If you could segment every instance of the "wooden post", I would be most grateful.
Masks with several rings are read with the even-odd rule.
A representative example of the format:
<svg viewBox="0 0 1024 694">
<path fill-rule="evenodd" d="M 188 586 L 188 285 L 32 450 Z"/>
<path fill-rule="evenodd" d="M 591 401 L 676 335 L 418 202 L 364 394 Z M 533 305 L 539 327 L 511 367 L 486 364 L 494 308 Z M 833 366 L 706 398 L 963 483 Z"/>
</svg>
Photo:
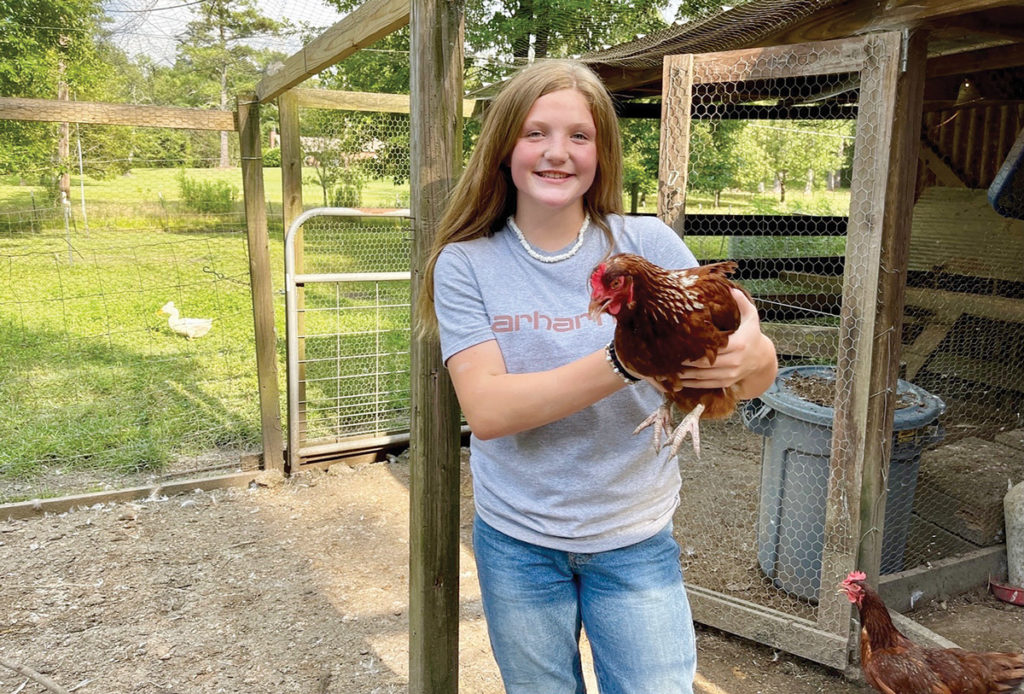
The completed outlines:
<svg viewBox="0 0 1024 694">
<path fill-rule="evenodd" d="M 58 127 L 58 160 L 59 174 L 57 183 L 59 191 L 65 194 L 63 199 L 70 202 L 70 131 L 69 122 L 63 120 Z M 66 67 L 62 58 L 58 64 L 58 101 L 69 102 L 69 87 L 65 77 Z"/>
<path fill-rule="evenodd" d="M 675 230 L 678 235 L 683 236 L 685 220 L 685 203 L 688 175 L 688 165 L 690 130 L 690 116 L 693 81 L 693 55 L 688 54 L 664 57 L 663 91 L 661 125 L 658 206 L 658 218 Z"/>
<path fill-rule="evenodd" d="M 447 372 L 442 363 L 438 341 L 415 336 L 415 322 L 411 347 L 411 377 L 412 403 L 410 475 L 410 619 L 409 694 L 454 694 L 458 688 L 458 635 L 460 423 L 459 407 Z M 412 270 L 412 306 L 417 304 L 423 268 L 449 193 L 461 165 L 463 38 L 463 3 L 459 0 L 413 0 L 411 7 L 411 87 L 410 140 L 412 208 L 414 227 Z"/>
<path fill-rule="evenodd" d="M 283 233 L 287 234 L 292 222 L 303 213 L 302 184 L 302 160 L 298 100 L 293 92 L 289 91 L 278 96 L 278 107 L 281 127 L 280 140 L 282 191 Z M 296 287 L 295 304 L 299 337 L 298 344 L 298 405 L 298 422 L 288 422 L 290 426 L 299 427 L 300 436 L 305 427 L 305 342 L 302 336 L 305 335 L 304 306 L 304 287 Z M 304 272 L 303 239 L 300 229 L 294 239 L 295 272 L 300 273 Z M 298 451 L 287 450 L 287 466 L 289 474 L 295 473 L 299 466 Z"/>
<path fill-rule="evenodd" d="M 263 179 L 259 119 L 259 105 L 253 94 L 239 95 L 236 101 L 250 272 L 255 334 L 261 422 L 265 469 L 283 470 L 282 437 L 277 369 L 276 342 L 266 211 Z"/>
<path fill-rule="evenodd" d="M 835 586 L 852 567 L 851 558 L 876 586 L 879 573 L 898 369 L 918 141 L 920 133 L 927 40 L 923 32 L 876 34 L 864 40 L 865 64 L 862 70 L 858 119 L 837 366 L 837 391 L 846 395 L 837 399 L 833 426 L 832 451 L 819 608 L 819 626 L 828 631 L 844 630 L 849 624 L 851 606 L 845 598 L 836 594 Z"/>
</svg>

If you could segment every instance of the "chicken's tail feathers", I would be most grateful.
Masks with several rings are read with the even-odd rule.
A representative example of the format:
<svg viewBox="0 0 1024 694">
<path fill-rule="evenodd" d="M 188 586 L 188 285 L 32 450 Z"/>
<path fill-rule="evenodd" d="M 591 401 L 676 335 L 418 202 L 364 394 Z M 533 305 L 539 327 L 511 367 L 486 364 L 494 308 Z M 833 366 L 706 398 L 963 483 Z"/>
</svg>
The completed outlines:
<svg viewBox="0 0 1024 694">
<path fill-rule="evenodd" d="M 986 655 L 996 670 L 995 692 L 1011 692 L 1016 690 L 1018 686 L 1024 683 L 1024 653 L 990 653 Z"/>
</svg>

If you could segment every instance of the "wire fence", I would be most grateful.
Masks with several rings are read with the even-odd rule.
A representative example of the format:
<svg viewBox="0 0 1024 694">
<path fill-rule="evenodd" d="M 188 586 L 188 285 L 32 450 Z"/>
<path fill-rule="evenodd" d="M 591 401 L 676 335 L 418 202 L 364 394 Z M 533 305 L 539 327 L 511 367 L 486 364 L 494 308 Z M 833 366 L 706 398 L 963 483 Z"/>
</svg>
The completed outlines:
<svg viewBox="0 0 1024 694">
<path fill-rule="evenodd" d="M 84 216 L 78 200 L 0 211 L 0 349 L 4 354 L 0 387 L 4 426 L 0 428 L 0 499 L 7 501 L 144 483 L 148 480 L 257 466 L 260 442 L 245 223 L 229 186 L 225 211 L 196 212 L 180 202 L 176 171 L 135 161 L 139 168 L 112 181 L 87 180 Z M 209 319 L 213 326 L 201 337 L 192 329 L 192 319 Z M 238 169 L 214 172 L 219 180 L 240 179 Z M 171 302 L 177 314 L 160 313 Z M 6 189 L 17 196 L 17 184 Z"/>
</svg>

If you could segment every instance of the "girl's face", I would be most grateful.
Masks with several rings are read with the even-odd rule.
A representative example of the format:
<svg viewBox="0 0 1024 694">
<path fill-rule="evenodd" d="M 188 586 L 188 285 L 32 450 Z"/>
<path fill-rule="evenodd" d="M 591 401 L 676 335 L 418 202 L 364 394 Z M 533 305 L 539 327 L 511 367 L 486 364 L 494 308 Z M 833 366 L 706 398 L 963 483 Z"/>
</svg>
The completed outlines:
<svg viewBox="0 0 1024 694">
<path fill-rule="evenodd" d="M 572 88 L 547 93 L 536 100 L 528 113 L 510 158 L 511 175 L 517 191 L 517 212 L 539 212 L 549 214 L 554 211 L 577 205 L 582 208 L 582 197 L 593 183 L 598 164 L 596 143 L 597 131 L 588 105 L 582 94 Z"/>
</svg>

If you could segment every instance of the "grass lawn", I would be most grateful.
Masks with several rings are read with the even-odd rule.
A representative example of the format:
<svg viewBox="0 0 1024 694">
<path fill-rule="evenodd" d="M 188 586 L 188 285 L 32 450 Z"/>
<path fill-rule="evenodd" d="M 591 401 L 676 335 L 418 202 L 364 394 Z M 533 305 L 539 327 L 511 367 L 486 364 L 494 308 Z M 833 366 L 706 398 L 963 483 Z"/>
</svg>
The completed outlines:
<svg viewBox="0 0 1024 694">
<path fill-rule="evenodd" d="M 214 450 L 259 450 L 261 443 L 247 251 L 241 192 L 231 214 L 189 214 L 180 201 L 177 169 L 136 169 L 127 175 L 103 181 L 85 178 L 88 226 L 80 214 L 79 179 L 73 176 L 72 229 L 67 234 L 60 211 L 44 204 L 43 189 L 0 178 L 0 418 L 0 458 L 0 482 L 56 469 L 153 470 Z M 408 422 L 408 285 L 309 286 L 306 293 L 307 423 L 312 438 L 391 429 Z M 411 232 L 403 222 L 391 221 L 343 229 L 306 227 L 306 271 L 408 270 Z M 687 237 L 698 258 L 737 256 L 831 255 L 842 252 L 842 238 L 744 239 L 740 245 L 725 237 Z M 697 196 L 688 201 L 692 211 L 819 213 L 844 214 L 849 194 L 790 195 L 784 207 L 768 198 L 727 192 L 719 209 Z M 280 168 L 264 169 L 271 228 L 270 240 L 277 332 L 282 416 L 285 406 L 283 259 Z M 206 337 L 190 341 L 172 332 L 157 309 L 172 299 L 186 317 L 214 318 L 214 327 Z M 363 207 L 386 207 L 408 198 L 408 190 L 377 180 L 363 190 Z M 221 180 L 240 187 L 240 170 L 190 169 L 184 173 L 197 180 Z M 309 181 L 302 190 L 307 208 L 323 204 L 319 186 Z"/>
<path fill-rule="evenodd" d="M 181 168 L 138 168 L 124 175 L 102 180 L 84 177 L 84 193 L 89 223 L 112 228 L 134 228 L 166 225 L 179 215 L 193 215 L 181 205 L 178 178 Z M 15 177 L 0 178 L 0 229 L 3 229 L 2 214 L 31 209 L 33 199 L 37 207 L 50 207 L 43 186 L 20 184 Z M 362 192 L 362 207 L 395 207 L 396 200 L 408 206 L 408 185 L 396 186 L 385 180 L 372 180 L 367 183 Z M 241 214 L 243 210 L 241 169 L 190 168 L 183 170 L 187 177 L 200 181 L 223 181 L 237 187 L 237 200 L 232 214 Z M 280 212 L 282 201 L 281 171 L 279 167 L 265 167 L 264 172 L 264 192 L 271 214 Z M 307 175 L 303 185 L 304 207 L 323 206 L 323 192 L 320 186 Z M 78 224 L 82 224 L 81 215 L 82 180 L 76 173 L 71 180 L 72 209 Z"/>
</svg>

